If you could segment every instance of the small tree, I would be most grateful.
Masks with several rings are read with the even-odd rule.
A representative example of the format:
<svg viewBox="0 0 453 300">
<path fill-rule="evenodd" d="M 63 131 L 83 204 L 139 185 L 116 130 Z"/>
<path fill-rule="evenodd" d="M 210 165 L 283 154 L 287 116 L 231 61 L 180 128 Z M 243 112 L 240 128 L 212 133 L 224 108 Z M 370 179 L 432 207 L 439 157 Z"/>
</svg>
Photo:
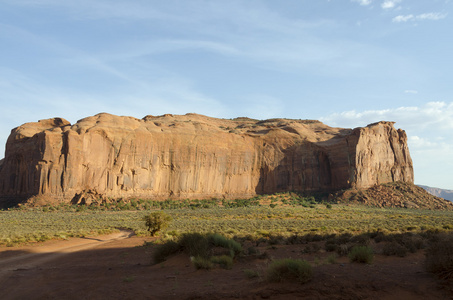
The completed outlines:
<svg viewBox="0 0 453 300">
<path fill-rule="evenodd" d="M 156 233 L 168 227 L 172 219 L 169 215 L 161 211 L 157 211 L 150 214 L 144 217 L 145 223 L 151 236 L 155 236 Z"/>
</svg>

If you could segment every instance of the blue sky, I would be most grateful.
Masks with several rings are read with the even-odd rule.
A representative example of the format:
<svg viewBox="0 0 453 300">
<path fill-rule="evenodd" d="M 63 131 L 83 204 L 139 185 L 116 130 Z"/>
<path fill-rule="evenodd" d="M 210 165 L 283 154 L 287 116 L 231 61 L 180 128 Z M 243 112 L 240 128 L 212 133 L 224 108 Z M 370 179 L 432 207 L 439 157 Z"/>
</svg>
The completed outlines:
<svg viewBox="0 0 453 300">
<path fill-rule="evenodd" d="M 407 130 L 411 155 L 414 162 L 416 183 L 449 189 L 453 189 L 453 49 L 452 27 L 453 0 L 263 0 L 193 1 L 113 0 L 0 0 L 0 152 L 3 157 L 5 143 L 11 129 L 24 123 L 52 117 L 62 117 L 73 123 L 84 117 L 104 112 L 141 118 L 146 115 L 198 113 L 223 118 L 245 116 L 261 119 L 276 117 L 303 119 L 318 119 L 333 127 L 356 127 L 382 120 L 395 121 L 395 127 Z"/>
</svg>

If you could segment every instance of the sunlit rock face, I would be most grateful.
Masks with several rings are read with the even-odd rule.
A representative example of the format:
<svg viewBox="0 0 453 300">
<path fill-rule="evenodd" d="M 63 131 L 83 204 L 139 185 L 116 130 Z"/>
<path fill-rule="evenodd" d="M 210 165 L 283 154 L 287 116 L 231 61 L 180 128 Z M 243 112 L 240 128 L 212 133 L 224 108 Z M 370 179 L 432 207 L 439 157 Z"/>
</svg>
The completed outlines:
<svg viewBox="0 0 453 300">
<path fill-rule="evenodd" d="M 318 121 L 306 120 L 274 119 L 260 121 L 247 118 L 217 119 L 195 114 L 177 115 L 147 116 L 141 119 L 101 113 L 97 115 L 85 118 L 72 125 L 64 119 L 56 118 L 27 123 L 12 130 L 7 142 L 5 157 L 0 163 L 0 196 L 3 201 L 15 199 L 19 202 L 34 196 L 38 196 L 54 201 L 69 202 L 87 192 L 109 198 L 184 199 L 199 199 L 216 197 L 231 198 L 240 198 L 285 191 L 313 192 L 318 191 L 333 191 L 350 187 L 365 188 L 381 183 L 396 181 L 413 182 L 413 167 L 404 130 L 395 129 L 392 122 L 379 122 L 363 128 L 347 129 L 329 127 Z"/>
</svg>

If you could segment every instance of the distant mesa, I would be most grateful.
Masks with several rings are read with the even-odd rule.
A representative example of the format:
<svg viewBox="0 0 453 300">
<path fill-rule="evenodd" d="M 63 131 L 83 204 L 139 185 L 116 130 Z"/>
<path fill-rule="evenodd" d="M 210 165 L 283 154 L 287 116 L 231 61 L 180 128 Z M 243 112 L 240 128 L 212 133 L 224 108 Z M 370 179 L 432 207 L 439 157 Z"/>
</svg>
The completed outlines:
<svg viewBox="0 0 453 300">
<path fill-rule="evenodd" d="M 228 198 L 242 198 L 287 191 L 305 192 L 334 191 L 351 188 L 368 188 L 377 184 L 400 181 L 413 184 L 414 174 L 405 131 L 394 128 L 394 122 L 379 122 L 360 128 L 351 129 L 333 128 L 314 120 L 271 119 L 267 120 L 256 120 L 244 117 L 233 119 L 218 119 L 196 114 L 155 116 L 149 115 L 141 119 L 102 113 L 82 119 L 72 125 L 61 117 L 25 124 L 13 129 L 7 141 L 5 157 L 0 166 L 0 202 L 20 203 L 34 196 L 50 202 L 71 202 L 76 203 L 87 194 L 107 198 L 186 199 Z"/>
<path fill-rule="evenodd" d="M 453 190 L 442 189 L 438 188 L 421 185 L 418 185 L 432 195 L 443 198 L 445 199 L 453 202 Z"/>
</svg>

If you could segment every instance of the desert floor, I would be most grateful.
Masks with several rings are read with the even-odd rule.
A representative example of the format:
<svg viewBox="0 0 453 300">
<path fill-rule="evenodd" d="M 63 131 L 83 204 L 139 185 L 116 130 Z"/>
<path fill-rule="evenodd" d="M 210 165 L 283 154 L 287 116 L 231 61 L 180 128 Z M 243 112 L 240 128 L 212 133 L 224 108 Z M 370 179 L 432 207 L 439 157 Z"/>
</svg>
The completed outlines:
<svg viewBox="0 0 453 300">
<path fill-rule="evenodd" d="M 52 241 L 32 245 L 16 247 L 0 247 L 0 273 L 1 299 L 399 299 L 453 299 L 453 286 L 429 273 L 424 269 L 424 251 L 419 251 L 402 258 L 377 255 L 371 265 L 354 263 L 350 263 L 347 257 L 339 257 L 337 262 L 333 264 L 327 263 L 327 257 L 332 254 L 323 251 L 313 254 L 303 253 L 307 245 L 262 245 L 257 247 L 258 251 L 267 255 L 251 255 L 238 258 L 231 270 L 220 269 L 206 270 L 198 270 L 192 265 L 188 256 L 182 253 L 171 257 L 161 264 L 152 264 L 151 257 L 154 246 L 143 247 L 144 241 L 152 241 L 150 237 L 137 237 L 124 231 L 119 233 L 103 236 Z M 314 265 L 314 276 L 310 282 L 303 284 L 297 282 L 271 283 L 265 280 L 265 270 L 271 259 L 288 257 L 305 259 Z M 262 275 L 251 279 L 245 275 L 244 270 L 253 270 Z M 318 244 L 322 249 L 323 242 Z"/>
</svg>

